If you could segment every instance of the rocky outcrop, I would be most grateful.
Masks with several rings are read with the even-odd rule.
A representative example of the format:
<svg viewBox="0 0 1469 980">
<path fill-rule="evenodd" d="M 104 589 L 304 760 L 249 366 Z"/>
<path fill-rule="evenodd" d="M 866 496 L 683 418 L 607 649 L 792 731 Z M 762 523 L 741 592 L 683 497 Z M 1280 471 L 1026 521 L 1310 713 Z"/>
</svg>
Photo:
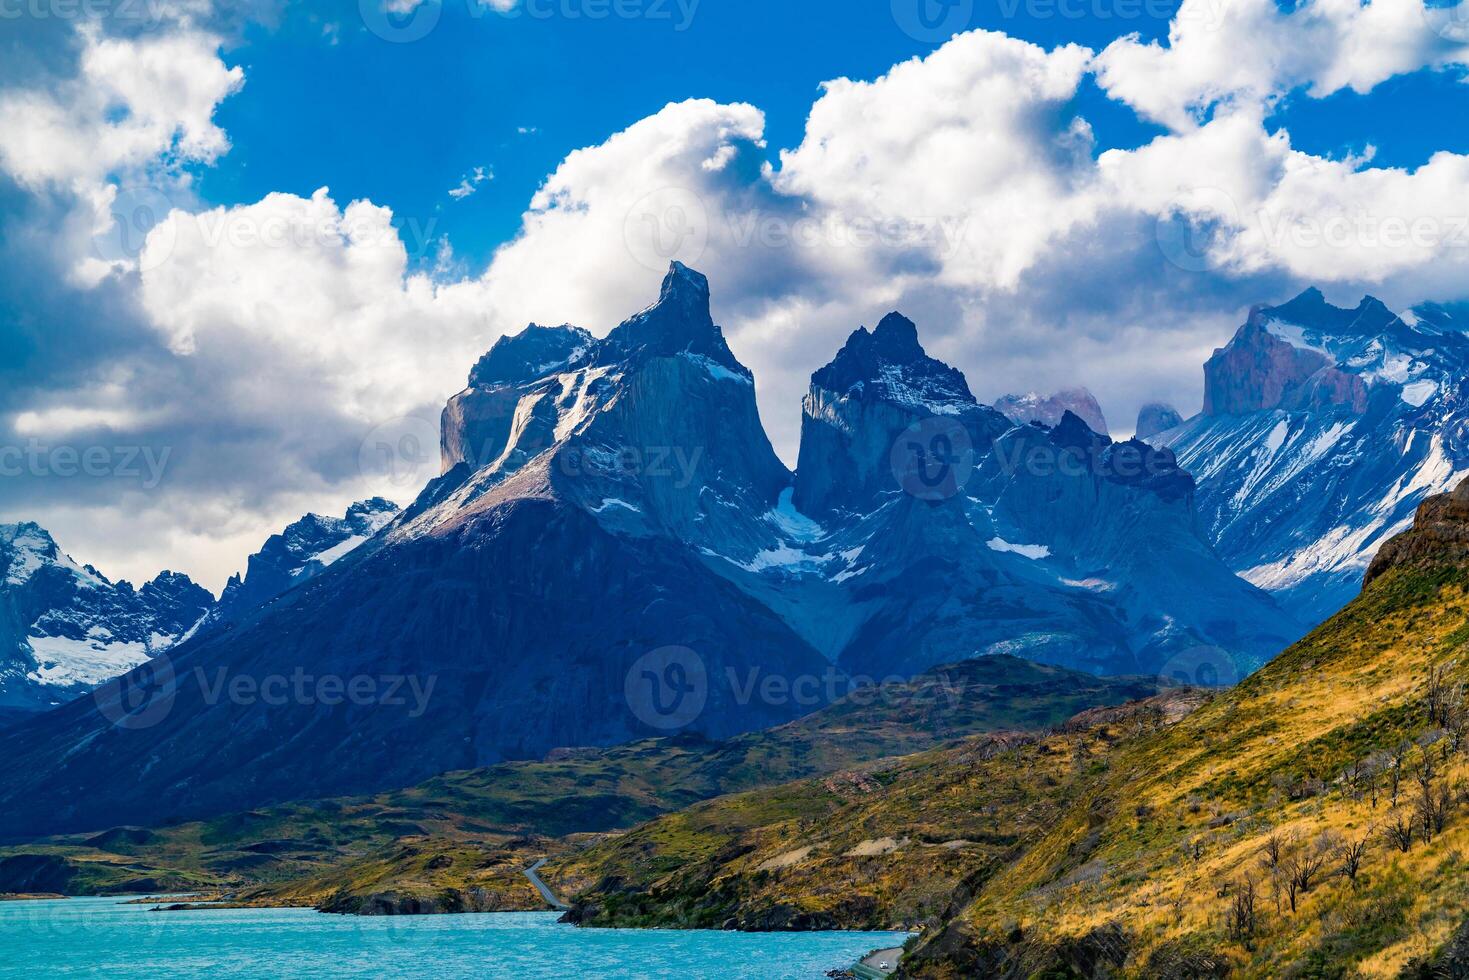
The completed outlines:
<svg viewBox="0 0 1469 980">
<path fill-rule="evenodd" d="M 449 401 L 443 413 L 441 425 L 441 454 L 444 473 L 463 462 L 477 468 L 495 463 L 511 441 L 512 428 L 526 428 L 535 412 L 535 401 L 526 407 L 526 418 L 516 418 L 524 397 L 542 385 L 546 377 L 573 369 L 586 359 L 595 342 L 590 332 L 571 326 L 547 327 L 531 324 L 521 333 L 501 338 L 471 371 L 468 387 Z M 516 440 L 522 451 L 534 455 L 534 441 Z M 544 446 L 549 444 L 549 435 L 539 426 Z"/>
<path fill-rule="evenodd" d="M 1066 412 L 1070 412 L 1082 419 L 1092 431 L 1104 435 L 1109 431 L 1100 406 L 1090 391 L 1082 386 L 1046 395 L 1033 391 L 1022 395 L 1005 395 L 995 402 L 995 409 L 1017 423 L 1033 423 L 1049 427 L 1057 425 Z"/>
<path fill-rule="evenodd" d="M 829 664 L 772 610 L 714 568 L 736 566 L 703 553 L 715 543 L 740 562 L 780 548 L 769 512 L 790 477 L 763 436 L 748 371 L 734 361 L 710 316 L 704 278 L 675 266 L 654 305 L 618 328 L 571 371 L 559 366 L 521 399 L 546 403 L 555 414 L 553 446 L 526 461 L 496 451 L 496 462 L 478 469 L 460 463 L 371 544 L 281 595 L 237 626 L 199 638 L 170 654 L 178 684 L 161 703 L 141 705 L 147 723 L 114 723 L 132 679 L 20 731 L 0 749 L 0 836 L 153 821 L 161 815 L 200 816 L 290 799 L 406 786 L 445 771 L 542 756 L 556 746 L 608 745 L 684 729 L 719 737 L 782 722 L 817 706 L 805 700 L 759 696 L 750 679 L 822 677 Z M 288 686 L 238 698 L 213 689 L 222 668 L 226 680 L 284 678 Z M 25 758 L 51 758 L 42 782 Z"/>
<path fill-rule="evenodd" d="M 1290 315 L 1259 306 L 1252 311 L 1246 324 L 1227 347 L 1217 350 L 1205 366 L 1204 414 L 1209 415 L 1238 415 L 1267 410 L 1324 410 L 1340 405 L 1359 413 L 1366 410 L 1368 387 L 1359 376 L 1339 370 L 1328 355 L 1318 350 L 1296 347 L 1269 329 L 1277 316 Z"/>
<path fill-rule="evenodd" d="M 915 324 L 894 312 L 883 318 L 872 332 L 862 327 L 853 333 L 833 361 L 812 375 L 810 390 L 803 403 L 802 431 L 793 502 L 799 512 L 816 516 L 864 512 L 883 494 L 902 492 L 892 460 L 895 443 L 906 430 L 925 419 L 953 419 L 970 446 L 957 448 L 962 452 L 987 450 L 993 439 L 1011 426 L 1000 414 L 976 402 L 961 372 L 927 355 L 919 343 Z"/>
<path fill-rule="evenodd" d="M 1465 479 L 1452 492 L 1428 498 L 1418 508 L 1412 528 L 1386 542 L 1378 552 L 1367 570 L 1365 582 L 1369 584 L 1389 571 L 1399 566 L 1460 563 L 1469 562 L 1469 479 Z"/>
<path fill-rule="evenodd" d="M 260 551 L 248 558 L 246 574 L 231 576 L 210 619 L 216 622 L 231 622 L 291 589 L 308 581 L 373 537 L 397 516 L 400 508 L 392 502 L 380 497 L 353 503 L 342 518 L 308 514 L 265 542 Z"/>
<path fill-rule="evenodd" d="M 1158 434 L 1178 426 L 1183 422 L 1183 416 L 1168 403 L 1152 402 L 1143 406 L 1139 412 L 1135 429 L 1135 438 L 1145 441 Z"/>
</svg>

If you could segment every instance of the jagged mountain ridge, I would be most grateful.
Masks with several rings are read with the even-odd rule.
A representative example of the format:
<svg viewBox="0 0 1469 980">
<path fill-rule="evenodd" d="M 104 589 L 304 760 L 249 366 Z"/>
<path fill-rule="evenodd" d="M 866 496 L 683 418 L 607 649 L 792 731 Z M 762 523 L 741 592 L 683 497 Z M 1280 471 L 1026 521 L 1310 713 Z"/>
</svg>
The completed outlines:
<svg viewBox="0 0 1469 980">
<path fill-rule="evenodd" d="M 654 304 L 597 340 L 575 328 L 533 328 L 497 343 L 444 413 L 444 471 L 406 511 L 363 546 L 237 624 L 169 653 L 180 682 L 160 720 L 119 726 L 106 716 L 133 678 L 0 740 L 0 833 L 201 815 L 323 793 L 353 793 L 404 785 L 444 771 L 539 756 L 555 746 L 606 745 L 691 725 L 714 738 L 785 721 L 843 692 L 821 682 L 858 673 L 908 673 L 981 654 L 1010 652 L 1099 672 L 1155 672 L 1200 646 L 1248 667 L 1280 646 L 1283 617 L 1266 596 L 1229 574 L 1192 529 L 1191 482 L 1166 453 L 1097 435 L 1070 415 L 1055 430 L 1014 424 L 974 400 L 960 374 L 923 354 L 912 323 L 897 315 L 852 339 L 811 391 L 801 469 L 793 478 L 773 452 L 759 419 L 751 373 L 736 360 L 710 315 L 707 279 L 674 263 Z M 225 675 L 413 679 L 430 691 L 419 704 L 236 703 L 197 679 Z M 770 677 L 811 693 L 806 700 L 767 694 L 754 683 Z M 850 485 L 822 478 L 824 468 L 852 476 Z M 1032 450 L 1062 465 L 1033 466 Z"/>
<path fill-rule="evenodd" d="M 1411 524 L 1415 508 L 1425 497 L 1451 489 L 1469 470 L 1469 414 L 1464 380 L 1469 367 L 1469 320 L 1461 311 L 1429 305 L 1399 316 L 1370 296 L 1353 309 L 1334 307 L 1314 288 L 1279 307 L 1257 307 L 1229 344 L 1216 352 L 1205 367 L 1205 410 L 1199 415 L 1151 439 L 1173 449 L 1199 482 L 1198 503 L 1203 528 L 1230 567 L 1274 595 L 1304 622 L 1320 622 L 1352 598 L 1376 548 Z"/>
<path fill-rule="evenodd" d="M 195 630 L 214 601 L 212 596 L 184 575 L 166 571 L 136 590 L 128 581 L 114 583 L 95 568 L 78 564 L 61 550 L 49 532 L 34 523 L 0 525 L 0 681 L 0 707 L 34 712 L 58 705 L 142 663 Z"/>
<path fill-rule="evenodd" d="M 352 504 L 341 519 L 312 513 L 289 525 L 280 533 L 269 538 L 258 552 L 249 557 L 245 573 L 231 576 L 210 616 L 211 622 L 232 621 L 281 594 L 309 580 L 372 538 L 399 513 L 398 505 L 379 496 Z"/>
</svg>

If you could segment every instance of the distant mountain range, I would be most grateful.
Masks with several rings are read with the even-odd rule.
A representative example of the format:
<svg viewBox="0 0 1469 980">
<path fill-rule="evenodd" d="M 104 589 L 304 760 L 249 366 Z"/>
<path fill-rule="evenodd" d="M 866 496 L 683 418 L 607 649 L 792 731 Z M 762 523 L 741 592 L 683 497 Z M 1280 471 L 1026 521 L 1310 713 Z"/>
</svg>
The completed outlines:
<svg viewBox="0 0 1469 980">
<path fill-rule="evenodd" d="M 1357 592 L 1370 559 L 1384 541 L 1410 526 L 1416 506 L 1426 497 L 1453 488 L 1469 471 L 1469 312 L 1430 304 L 1400 315 L 1370 296 L 1353 309 L 1335 308 L 1314 288 L 1281 306 L 1256 308 L 1228 345 L 1216 351 L 1205 367 L 1205 402 L 1202 414 L 1149 437 L 1149 442 L 1175 450 L 1180 465 L 1195 476 L 1201 525 L 1227 565 L 1271 593 L 1298 618 L 1312 625 L 1337 611 Z"/>
<path fill-rule="evenodd" d="M 94 567 L 79 565 L 61 550 L 48 532 L 34 523 L 0 525 L 0 708 L 12 709 L 14 716 L 55 706 L 141 664 L 191 633 L 213 605 L 213 597 L 183 574 L 164 572 L 138 590 L 127 582 L 113 583 Z"/>
<path fill-rule="evenodd" d="M 138 590 L 126 582 L 113 583 L 91 565 L 82 566 L 65 554 L 46 530 L 35 524 L 0 525 L 0 672 L 0 724 L 9 724 L 82 695 L 182 642 L 226 625 L 320 572 L 380 530 L 399 510 L 393 503 L 377 498 L 352 505 L 344 519 L 309 515 L 268 540 L 260 552 L 250 557 L 245 577 L 232 577 L 219 600 L 183 574 L 166 571 Z"/>
<path fill-rule="evenodd" d="M 1165 453 L 1137 441 L 1116 444 L 1067 411 L 1054 427 L 1019 423 L 975 401 L 961 373 L 927 356 L 912 323 L 896 313 L 853 335 L 831 363 L 815 373 L 804 406 L 799 468 L 792 475 L 774 454 L 756 412 L 753 380 L 711 319 L 706 278 L 675 263 L 654 304 L 599 339 L 574 327 L 534 327 L 496 343 L 443 413 L 444 473 L 387 526 L 313 576 L 280 575 L 273 556 L 293 554 L 290 539 L 266 550 L 233 592 L 246 592 L 252 580 L 298 583 L 280 596 L 170 649 L 161 696 L 137 699 L 163 669 L 153 664 L 0 737 L 0 808 L 5 836 L 215 813 L 300 797 L 398 787 L 445 771 L 539 756 L 558 746 L 606 745 L 687 728 L 715 738 L 783 722 L 841 695 L 854 676 L 913 675 L 930 666 L 1000 652 L 1093 672 L 1180 674 L 1229 681 L 1263 662 L 1301 630 L 1267 595 L 1231 573 L 1197 531 L 1193 480 Z M 264 700 L 278 680 L 301 679 L 288 696 Z"/>
</svg>

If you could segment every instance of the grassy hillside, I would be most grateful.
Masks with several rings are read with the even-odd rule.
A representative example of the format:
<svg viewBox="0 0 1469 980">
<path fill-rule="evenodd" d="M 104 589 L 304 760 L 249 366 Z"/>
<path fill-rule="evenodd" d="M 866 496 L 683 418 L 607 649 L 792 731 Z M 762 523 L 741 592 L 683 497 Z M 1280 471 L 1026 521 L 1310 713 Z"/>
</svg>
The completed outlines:
<svg viewBox="0 0 1469 980">
<path fill-rule="evenodd" d="M 1012 740 L 977 738 L 917 757 L 871 766 L 844 783 L 812 779 L 705 803 L 553 863 L 547 878 L 577 896 L 577 914 L 589 924 L 921 927 L 902 968 L 910 976 L 1383 977 L 1431 968 L 1469 916 L 1469 784 L 1462 685 L 1469 673 L 1469 570 L 1421 562 L 1387 571 L 1352 605 L 1235 689 L 1192 702 L 1166 697 L 1123 709 L 1091 712 L 1049 736 Z"/>
<path fill-rule="evenodd" d="M 542 908 L 542 902 L 518 871 L 538 858 L 580 848 L 586 835 L 621 829 L 714 796 L 841 770 L 878 758 L 921 751 L 973 732 L 1044 728 L 1092 705 L 1115 704 L 1152 692 L 1151 681 L 1098 678 L 1002 656 L 942 668 L 907 683 L 860 691 L 819 712 L 777 728 L 718 742 L 690 736 L 651 740 L 605 749 L 560 751 L 543 760 L 448 774 L 411 788 L 370 798 L 302 802 L 162 828 L 127 828 L 0 849 L 0 891 L 42 891 L 77 894 L 203 890 L 228 893 L 243 902 L 305 904 L 343 911 L 394 912 Z"/>
</svg>

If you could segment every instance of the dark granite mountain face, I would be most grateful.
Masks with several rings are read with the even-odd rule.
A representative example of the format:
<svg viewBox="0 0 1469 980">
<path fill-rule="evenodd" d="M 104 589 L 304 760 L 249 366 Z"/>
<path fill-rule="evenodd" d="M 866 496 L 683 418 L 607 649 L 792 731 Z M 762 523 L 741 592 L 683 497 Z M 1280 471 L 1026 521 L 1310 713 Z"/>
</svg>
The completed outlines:
<svg viewBox="0 0 1469 980">
<path fill-rule="evenodd" d="M 1149 439 L 1176 451 L 1181 464 L 1196 476 L 1201 527 L 1232 569 L 1273 594 L 1307 625 L 1322 621 L 1355 596 L 1373 554 L 1394 535 L 1408 528 L 1424 498 L 1453 489 L 1469 472 L 1469 318 L 1462 309 L 1428 305 L 1398 315 L 1370 296 L 1351 308 L 1334 307 L 1315 289 L 1281 306 L 1255 308 L 1229 345 L 1217 351 L 1205 367 L 1205 412 Z"/>
<path fill-rule="evenodd" d="M 164 572 L 137 590 L 127 582 L 113 583 L 92 566 L 80 566 L 63 552 L 49 533 L 34 523 L 0 525 L 0 706 L 22 712 L 46 709 L 83 694 L 168 648 L 197 627 L 213 603 L 213 596 L 180 573 Z"/>
<path fill-rule="evenodd" d="M 924 353 L 912 324 L 896 314 L 860 332 L 812 380 L 796 477 L 776 457 L 760 423 L 750 372 L 737 362 L 710 315 L 707 280 L 675 264 L 655 304 L 596 340 L 571 328 L 533 328 L 496 346 L 444 414 L 445 470 L 402 515 L 343 559 L 233 623 L 170 651 L 168 666 L 177 683 L 138 708 L 127 695 L 148 687 L 145 671 L 0 738 L 0 837 L 198 816 L 300 797 L 356 793 L 409 784 L 442 771 L 686 729 L 717 737 L 775 723 L 817 708 L 855 674 L 906 674 L 984 654 L 1011 653 L 1095 672 L 1166 672 L 1173 659 L 1206 646 L 1246 669 L 1281 646 L 1292 628 L 1265 596 L 1228 572 L 1194 530 L 1191 484 L 1168 453 L 1099 436 L 1073 415 L 1051 428 L 1016 424 L 974 400 L 961 374 Z"/>
<path fill-rule="evenodd" d="M 884 317 L 871 333 L 864 327 L 854 332 L 832 362 L 813 374 L 811 384 L 836 396 L 936 408 L 948 405 L 970 405 L 976 403 L 961 372 L 929 356 L 919 343 L 916 324 L 894 311 Z"/>
<path fill-rule="evenodd" d="M 1299 628 L 1264 595 L 1228 571 L 1194 529 L 1191 480 L 1169 453 L 1135 440 L 1117 444 L 1065 411 L 1054 428 L 1015 424 L 952 385 L 938 398 L 933 387 L 878 388 L 867 380 L 894 374 L 890 366 L 868 363 L 861 372 L 843 369 L 854 359 L 842 356 L 816 374 L 808 397 L 793 501 L 819 523 L 804 547 L 810 569 L 794 564 L 783 594 L 791 605 L 786 617 L 804 634 L 836 638 L 829 652 L 845 670 L 862 673 L 909 672 L 948 659 L 1003 653 L 1105 673 L 1157 672 L 1177 657 L 1209 650 L 1239 677 L 1298 634 Z M 903 344 L 901 357 L 929 378 L 948 378 L 948 369 Z M 871 343 L 859 332 L 847 346 L 862 350 Z"/>
<path fill-rule="evenodd" d="M 261 550 L 249 558 L 244 576 L 231 576 L 210 619 L 219 622 L 233 621 L 320 573 L 374 536 L 399 513 L 397 505 L 382 498 L 374 498 L 351 505 L 342 519 L 309 514 L 266 541 Z"/>
<path fill-rule="evenodd" d="M 891 462 L 894 443 L 905 430 L 928 417 L 952 418 L 973 444 L 985 446 L 1010 425 L 999 413 L 976 402 L 961 372 L 927 355 L 917 340 L 916 326 L 898 313 L 886 315 L 873 332 L 861 327 L 853 333 L 833 361 L 813 374 L 810 390 L 803 402 L 802 432 L 793 501 L 798 511 L 817 517 L 864 512 L 880 495 L 900 490 Z"/>
</svg>

